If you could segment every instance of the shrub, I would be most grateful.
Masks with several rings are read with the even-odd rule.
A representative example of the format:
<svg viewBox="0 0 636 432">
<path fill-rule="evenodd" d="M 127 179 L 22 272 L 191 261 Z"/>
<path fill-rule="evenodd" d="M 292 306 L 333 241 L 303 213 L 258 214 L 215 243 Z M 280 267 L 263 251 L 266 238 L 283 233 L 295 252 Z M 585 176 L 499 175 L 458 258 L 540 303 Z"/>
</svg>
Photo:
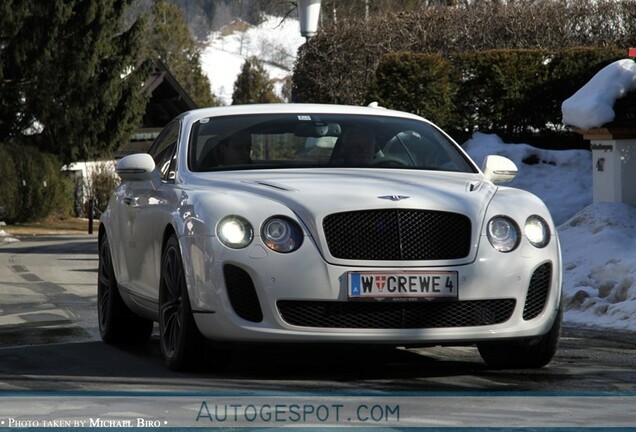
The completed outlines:
<svg viewBox="0 0 636 432">
<path fill-rule="evenodd" d="M 94 207 L 97 211 L 97 216 L 106 210 L 112 192 L 116 189 L 119 184 L 119 178 L 114 170 L 113 165 L 107 162 L 100 163 L 96 163 L 90 172 L 88 181 L 89 181 L 90 198 L 91 196 L 94 200 Z"/>
<path fill-rule="evenodd" d="M 9 222 L 27 222 L 41 219 L 55 213 L 61 216 L 69 216 L 72 199 L 72 194 L 60 171 L 60 164 L 58 159 L 54 156 L 40 151 L 34 147 L 13 143 L 0 148 L 0 165 L 7 164 L 13 162 L 13 168 L 3 168 L 9 170 L 2 173 L 9 181 L 2 183 L 0 194 L 8 200 L 4 204 L 8 211 L 5 220 Z M 5 158 L 2 154 L 3 150 L 9 156 Z M 9 177 L 5 176 L 9 171 L 13 175 Z"/>
<path fill-rule="evenodd" d="M 390 43 L 386 47 L 382 45 L 379 34 L 368 32 L 364 24 L 346 22 L 337 27 L 332 25 L 300 47 L 293 75 L 293 98 L 295 102 L 360 105 L 365 102 L 371 84 L 374 79 L 375 70 L 382 55 L 392 51 L 401 51 Z"/>
</svg>

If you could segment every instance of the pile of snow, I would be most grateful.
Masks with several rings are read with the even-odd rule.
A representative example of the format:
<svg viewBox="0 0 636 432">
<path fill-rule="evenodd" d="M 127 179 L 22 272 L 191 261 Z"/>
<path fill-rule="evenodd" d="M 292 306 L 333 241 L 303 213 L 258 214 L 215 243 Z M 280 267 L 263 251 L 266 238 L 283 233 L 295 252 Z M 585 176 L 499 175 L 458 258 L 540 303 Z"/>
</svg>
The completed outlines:
<svg viewBox="0 0 636 432">
<path fill-rule="evenodd" d="M 586 208 L 558 229 L 562 244 L 564 263 L 564 281 L 566 316 L 566 321 L 572 323 L 630 330 L 636 330 L 636 240 L 636 208 L 625 204 L 596 203 Z"/>
<path fill-rule="evenodd" d="M 19 240 L 11 236 L 3 230 L 0 230 L 0 243 L 4 243 L 15 242 L 19 241 Z"/>
<path fill-rule="evenodd" d="M 614 120 L 615 115 L 613 107 L 616 100 L 624 96 L 631 90 L 636 90 L 636 61 L 629 59 L 623 59 L 610 64 L 597 73 L 590 81 L 562 104 L 563 123 L 585 130 L 599 127 Z"/>
<path fill-rule="evenodd" d="M 234 22 L 231 26 L 237 27 L 236 31 L 228 32 L 229 26 L 217 32 L 211 33 L 201 54 L 201 64 L 204 72 L 211 82 L 212 91 L 223 105 L 230 105 L 232 101 L 233 86 L 247 57 L 255 56 L 263 63 L 271 78 L 278 83 L 274 88 L 280 93 L 283 79 L 291 75 L 296 58 L 298 49 L 306 40 L 300 34 L 300 27 L 297 19 L 267 16 L 261 24 L 256 27 Z M 244 31 L 238 29 L 247 26 Z"/>
</svg>

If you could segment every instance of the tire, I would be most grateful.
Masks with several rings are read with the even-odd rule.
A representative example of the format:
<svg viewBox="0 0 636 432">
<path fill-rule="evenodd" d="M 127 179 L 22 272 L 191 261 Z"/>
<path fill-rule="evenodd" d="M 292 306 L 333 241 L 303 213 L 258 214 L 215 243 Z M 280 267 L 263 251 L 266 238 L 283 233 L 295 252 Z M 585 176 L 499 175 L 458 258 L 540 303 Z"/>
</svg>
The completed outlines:
<svg viewBox="0 0 636 432">
<path fill-rule="evenodd" d="M 152 333 L 154 321 L 137 316 L 130 310 L 121 297 L 115 275 L 107 236 L 104 234 L 99 245 L 99 257 L 97 298 L 98 320 L 100 335 L 104 342 L 115 344 L 122 343 L 142 343 L 148 341 Z"/>
<path fill-rule="evenodd" d="M 562 309 L 560 309 L 550 330 L 543 336 L 528 339 L 496 342 L 486 342 L 477 344 L 481 356 L 489 368 L 496 369 L 525 369 L 540 368 L 548 364 L 552 359 L 556 352 L 560 335 L 563 314 Z"/>
<path fill-rule="evenodd" d="M 173 370 L 190 370 L 203 366 L 206 355 L 205 340 L 199 331 L 194 320 L 188 295 L 182 258 L 177 238 L 172 236 L 168 241 L 162 254 L 161 277 L 159 299 L 159 326 L 161 351 L 167 367 Z"/>
</svg>

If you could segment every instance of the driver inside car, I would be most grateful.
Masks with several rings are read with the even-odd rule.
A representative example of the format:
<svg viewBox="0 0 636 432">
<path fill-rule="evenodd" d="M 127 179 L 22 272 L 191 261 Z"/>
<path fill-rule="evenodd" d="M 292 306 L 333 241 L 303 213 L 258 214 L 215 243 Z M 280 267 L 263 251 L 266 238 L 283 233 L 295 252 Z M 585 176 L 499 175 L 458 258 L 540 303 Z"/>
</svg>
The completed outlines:
<svg viewBox="0 0 636 432">
<path fill-rule="evenodd" d="M 250 132 L 246 131 L 240 131 L 221 141 L 212 149 L 203 162 L 201 166 L 209 167 L 226 166 L 246 164 L 251 163 L 251 159 L 252 137 Z"/>
<path fill-rule="evenodd" d="M 338 161 L 343 164 L 351 166 L 358 165 L 367 165 L 377 156 L 381 156 L 375 153 L 378 152 L 375 136 L 371 130 L 358 127 L 346 130 L 342 137 L 342 159 Z"/>
</svg>

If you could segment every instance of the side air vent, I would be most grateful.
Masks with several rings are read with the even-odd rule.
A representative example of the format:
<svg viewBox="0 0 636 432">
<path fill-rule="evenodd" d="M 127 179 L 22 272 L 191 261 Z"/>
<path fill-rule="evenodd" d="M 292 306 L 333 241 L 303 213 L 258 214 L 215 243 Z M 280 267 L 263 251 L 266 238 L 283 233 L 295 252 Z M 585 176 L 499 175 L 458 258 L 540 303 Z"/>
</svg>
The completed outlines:
<svg viewBox="0 0 636 432">
<path fill-rule="evenodd" d="M 227 292 L 232 307 L 238 316 L 245 320 L 252 322 L 261 322 L 263 319 L 263 315 L 255 288 L 252 280 L 248 273 L 237 266 L 226 264 L 223 269 Z"/>
<path fill-rule="evenodd" d="M 540 266 L 534 271 L 529 284 L 526 300 L 523 312 L 523 320 L 530 320 L 537 317 L 544 309 L 548 296 L 551 283 L 552 269 L 552 263 L 545 263 Z"/>
</svg>

